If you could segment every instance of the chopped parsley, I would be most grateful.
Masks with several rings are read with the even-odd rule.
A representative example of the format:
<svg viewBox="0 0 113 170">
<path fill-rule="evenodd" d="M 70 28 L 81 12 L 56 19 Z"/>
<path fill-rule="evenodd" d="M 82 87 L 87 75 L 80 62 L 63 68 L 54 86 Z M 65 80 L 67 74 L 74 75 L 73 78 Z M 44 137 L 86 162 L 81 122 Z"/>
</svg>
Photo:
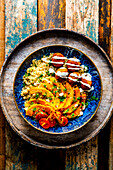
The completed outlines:
<svg viewBox="0 0 113 170">
<path fill-rule="evenodd" d="M 60 101 L 63 102 L 66 97 L 64 96 L 59 96 Z"/>
<path fill-rule="evenodd" d="M 74 117 L 74 113 L 72 113 L 71 115 L 72 119 Z"/>
<path fill-rule="evenodd" d="M 56 83 L 55 79 L 53 82 L 54 83 Z"/>
<path fill-rule="evenodd" d="M 74 111 L 78 109 L 76 108 L 71 109 Z"/>
<path fill-rule="evenodd" d="M 78 100 L 80 100 L 80 97 L 77 97 Z"/>
<path fill-rule="evenodd" d="M 25 87 L 26 83 L 25 85 L 25 81 L 23 84 L 23 87 Z"/>
<path fill-rule="evenodd" d="M 61 89 L 59 87 L 58 92 L 61 92 Z"/>
<path fill-rule="evenodd" d="M 66 113 L 69 111 L 69 107 L 68 109 L 63 112 Z"/>
<path fill-rule="evenodd" d="M 37 67 L 36 63 L 35 65 L 34 63 L 33 66 Z"/>
<path fill-rule="evenodd" d="M 88 102 L 86 102 L 85 104 L 86 108 L 88 106 Z"/>
<path fill-rule="evenodd" d="M 83 107 L 85 104 L 83 101 L 82 103 Z"/>
<path fill-rule="evenodd" d="M 48 74 L 49 77 L 50 75 L 49 69 L 46 73 Z"/>
<path fill-rule="evenodd" d="M 98 98 L 99 97 L 96 98 L 95 96 L 91 96 L 91 98 L 87 100 L 89 101 L 96 100 L 97 102 Z"/>
<path fill-rule="evenodd" d="M 64 116 L 67 117 L 66 113 Z"/>
<path fill-rule="evenodd" d="M 50 74 L 53 76 L 55 76 L 55 73 Z"/>
<path fill-rule="evenodd" d="M 32 109 L 32 111 L 36 111 L 36 107 Z"/>
<path fill-rule="evenodd" d="M 33 103 L 35 102 L 31 102 L 31 105 L 35 104 Z"/>
<path fill-rule="evenodd" d="M 55 96 L 57 93 L 57 91 L 55 91 Z"/>
<path fill-rule="evenodd" d="M 29 74 L 25 73 L 25 77 L 28 77 L 28 75 Z"/>
<path fill-rule="evenodd" d="M 78 101 L 74 98 L 76 97 L 73 97 L 73 102 L 74 102 Z"/>
<path fill-rule="evenodd" d="M 54 84 L 52 88 L 53 89 L 57 88 L 56 84 L 55 86 Z"/>
<path fill-rule="evenodd" d="M 45 88 L 48 86 L 44 85 Z"/>
<path fill-rule="evenodd" d="M 48 97 L 49 100 L 52 100 L 52 97 Z"/>
<path fill-rule="evenodd" d="M 65 92 L 68 90 L 66 88 L 62 90 Z"/>
<path fill-rule="evenodd" d="M 94 96 L 91 97 L 92 100 L 96 100 L 97 102 L 98 98 L 97 96 L 97 98 Z"/>
<path fill-rule="evenodd" d="M 39 93 L 36 93 L 36 99 L 39 98 Z"/>
<path fill-rule="evenodd" d="M 46 93 L 42 96 L 46 97 L 48 95 Z"/>
<path fill-rule="evenodd" d="M 39 78 L 43 77 L 43 75 L 42 73 L 39 77 Z"/>
</svg>

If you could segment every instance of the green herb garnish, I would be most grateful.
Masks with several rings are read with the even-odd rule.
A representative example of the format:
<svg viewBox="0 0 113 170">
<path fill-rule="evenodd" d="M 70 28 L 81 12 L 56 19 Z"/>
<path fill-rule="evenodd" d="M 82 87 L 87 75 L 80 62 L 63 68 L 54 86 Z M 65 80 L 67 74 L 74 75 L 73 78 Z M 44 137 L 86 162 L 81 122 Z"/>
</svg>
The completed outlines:
<svg viewBox="0 0 113 170">
<path fill-rule="evenodd" d="M 54 83 L 56 83 L 55 79 L 53 82 Z"/>
<path fill-rule="evenodd" d="M 97 102 L 98 98 L 99 97 L 96 98 L 95 96 L 91 96 L 91 98 L 87 100 L 89 101 L 96 100 Z"/>
<path fill-rule="evenodd" d="M 48 86 L 44 85 L 45 88 Z"/>
<path fill-rule="evenodd" d="M 55 76 L 55 73 L 50 74 L 53 76 Z"/>
<path fill-rule="evenodd" d="M 59 96 L 60 101 L 63 102 L 66 97 L 64 96 Z"/>
<path fill-rule="evenodd" d="M 56 84 L 55 86 L 54 84 L 52 88 L 53 89 L 57 88 Z"/>
<path fill-rule="evenodd" d="M 62 90 L 65 92 L 68 90 L 66 88 Z"/>
<path fill-rule="evenodd" d="M 43 77 L 43 75 L 42 73 L 39 77 L 39 78 Z"/>
<path fill-rule="evenodd" d="M 23 83 L 23 87 L 25 87 L 25 85 L 27 84 Z"/>
<path fill-rule="evenodd" d="M 63 112 L 66 113 L 69 111 L 69 107 L 66 111 Z"/>
<path fill-rule="evenodd" d="M 25 73 L 25 77 L 28 77 L 28 75 L 29 74 Z"/>
<path fill-rule="evenodd" d="M 83 101 L 82 103 L 83 107 L 85 104 Z"/>
<path fill-rule="evenodd" d="M 71 115 L 72 119 L 74 117 L 74 113 L 72 113 Z"/>
<path fill-rule="evenodd" d="M 48 97 L 49 100 L 52 100 L 52 97 Z"/>
<path fill-rule="evenodd" d="M 39 98 L 39 93 L 36 93 L 36 99 Z"/>
<path fill-rule="evenodd" d="M 36 107 L 32 109 L 32 111 L 36 111 Z"/>
<path fill-rule="evenodd" d="M 73 102 L 74 102 L 78 101 L 74 98 L 76 97 L 73 97 Z"/>
<path fill-rule="evenodd" d="M 85 105 L 86 108 L 88 106 L 88 102 L 86 102 Z"/>
</svg>

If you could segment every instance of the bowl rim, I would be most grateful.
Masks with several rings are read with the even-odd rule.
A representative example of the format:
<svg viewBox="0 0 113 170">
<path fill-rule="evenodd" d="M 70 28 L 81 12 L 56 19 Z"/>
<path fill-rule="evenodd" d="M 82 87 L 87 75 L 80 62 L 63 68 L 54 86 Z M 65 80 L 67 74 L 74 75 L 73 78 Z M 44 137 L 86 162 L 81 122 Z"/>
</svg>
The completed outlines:
<svg viewBox="0 0 113 170">
<path fill-rule="evenodd" d="M 19 113 L 26 122 L 31 126 L 37 130 L 38 130 L 44 133 L 56 135 L 62 135 L 66 134 L 71 133 L 83 127 L 84 126 L 93 118 L 97 111 L 100 105 L 102 97 L 103 92 L 103 88 L 101 76 L 99 71 L 97 67 L 90 57 L 86 54 L 80 50 L 76 48 L 69 45 L 59 44 L 54 44 L 50 45 L 44 46 L 40 48 L 39 49 L 34 51 L 31 53 L 26 57 L 25 58 L 21 63 L 18 68 L 15 74 L 13 84 L 13 96 L 16 107 Z M 60 133 L 56 132 L 44 131 L 43 130 L 36 127 L 29 122 L 23 115 L 23 113 L 21 113 L 18 107 L 18 105 L 15 98 L 15 89 L 14 91 L 15 86 L 15 82 L 17 74 L 22 65 L 27 59 L 28 58 L 33 54 L 38 51 L 44 49 L 42 48 L 52 47 L 54 46 L 55 48 L 55 46 L 68 47 L 76 50 L 82 53 L 83 54 L 91 61 L 98 72 L 101 85 L 100 99 L 97 106 L 95 111 L 88 121 L 87 120 L 84 124 L 77 128 L 66 132 L 58 132 Z"/>
</svg>

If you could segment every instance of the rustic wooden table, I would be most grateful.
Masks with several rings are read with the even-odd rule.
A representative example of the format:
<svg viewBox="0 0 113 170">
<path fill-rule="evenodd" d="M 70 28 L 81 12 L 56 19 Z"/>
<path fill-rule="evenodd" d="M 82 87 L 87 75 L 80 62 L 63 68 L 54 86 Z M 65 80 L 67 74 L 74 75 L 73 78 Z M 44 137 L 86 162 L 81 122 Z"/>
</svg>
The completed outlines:
<svg viewBox="0 0 113 170">
<path fill-rule="evenodd" d="M 84 34 L 91 38 L 103 48 L 111 59 L 113 58 L 113 11 L 112 4 L 111 0 L 56 0 L 31 0 L 33 1 L 25 0 L 0 0 L 0 67 L 1 69 L 4 60 L 15 46 L 22 40 L 38 30 L 42 30 L 48 28 L 65 28 L 79 32 Z M 82 169 L 84 170 L 89 169 L 97 169 L 101 170 L 113 169 L 113 116 L 102 131 L 98 135 L 87 142 L 71 149 L 63 150 L 48 150 L 36 147 L 31 145 L 23 140 L 17 135 L 13 131 L 5 119 L 0 108 L 0 170 L 4 169 L 9 170 L 14 170 L 12 169 L 20 170 L 51 169 L 61 170 L 66 169 L 72 170 L 77 169 L 77 170 Z"/>
</svg>

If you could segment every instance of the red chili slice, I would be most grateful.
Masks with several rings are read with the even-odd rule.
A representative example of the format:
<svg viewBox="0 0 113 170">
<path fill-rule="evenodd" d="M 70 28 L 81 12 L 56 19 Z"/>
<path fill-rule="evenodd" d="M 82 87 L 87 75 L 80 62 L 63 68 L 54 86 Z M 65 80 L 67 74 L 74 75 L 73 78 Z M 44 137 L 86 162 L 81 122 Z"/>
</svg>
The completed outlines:
<svg viewBox="0 0 113 170">
<path fill-rule="evenodd" d="M 38 120 L 42 118 L 47 118 L 48 116 L 45 112 L 41 111 L 37 113 L 35 118 L 37 119 L 35 120 Z"/>
<path fill-rule="evenodd" d="M 47 118 L 42 118 L 39 120 L 39 124 L 45 129 L 48 129 L 50 127 L 50 123 L 49 120 L 45 119 Z"/>
<path fill-rule="evenodd" d="M 59 125 L 62 126 L 66 126 L 68 122 L 68 119 L 64 116 L 62 116 L 60 120 L 62 122 L 59 122 Z"/>
<path fill-rule="evenodd" d="M 54 127 L 56 124 L 56 120 L 54 119 L 50 121 L 50 127 Z"/>
</svg>

